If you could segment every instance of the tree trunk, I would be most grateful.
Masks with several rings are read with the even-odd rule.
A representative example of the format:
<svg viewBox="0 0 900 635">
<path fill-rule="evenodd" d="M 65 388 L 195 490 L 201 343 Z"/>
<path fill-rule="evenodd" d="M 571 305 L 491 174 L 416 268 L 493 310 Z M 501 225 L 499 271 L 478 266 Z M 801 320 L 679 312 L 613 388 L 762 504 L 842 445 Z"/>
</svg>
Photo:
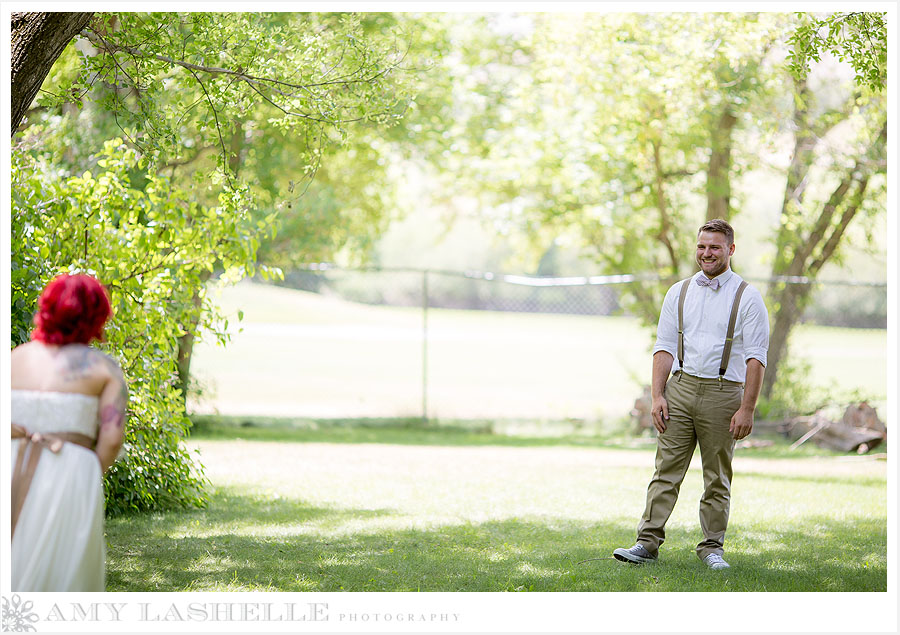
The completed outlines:
<svg viewBox="0 0 900 635">
<path fill-rule="evenodd" d="M 808 102 L 811 98 L 805 81 L 795 82 L 795 104 L 793 116 L 793 127 L 795 131 L 794 147 L 786 181 L 781 214 L 781 221 L 776 240 L 775 260 L 773 264 L 773 273 L 784 270 L 793 259 L 792 239 L 793 231 L 788 217 L 800 209 L 808 182 L 807 174 L 814 160 L 814 153 L 817 143 L 817 137 L 811 129 L 808 120 Z"/>
<path fill-rule="evenodd" d="M 245 143 L 245 133 L 242 121 L 239 120 L 235 122 L 235 129 L 231 139 L 227 161 L 229 169 L 235 177 L 238 173 L 240 168 L 242 157 L 242 153 Z"/>
<path fill-rule="evenodd" d="M 772 276 L 805 276 L 810 283 L 780 283 L 771 294 L 770 304 L 774 309 L 767 361 L 767 371 L 764 378 L 761 394 L 767 398 L 771 397 L 778 375 L 778 366 L 787 353 L 787 345 L 790 332 L 801 316 L 811 294 L 811 283 L 834 254 L 849 225 L 857 213 L 864 199 L 871 174 L 879 169 L 880 159 L 886 149 L 887 129 L 885 123 L 871 146 L 857 160 L 834 190 L 826 203 L 822 206 L 814 223 L 805 237 L 794 230 L 788 230 L 786 221 L 790 218 L 794 204 L 790 197 L 791 188 L 786 189 L 779 240 L 785 252 L 790 251 L 791 257 L 787 258 L 784 253 L 777 254 Z"/>
<path fill-rule="evenodd" d="M 11 81 L 10 88 L 11 110 L 11 136 L 15 133 L 48 73 L 57 59 L 71 39 L 87 25 L 93 13 L 56 13 L 14 12 L 10 14 L 11 26 Z"/>
<path fill-rule="evenodd" d="M 788 350 L 788 339 L 791 331 L 802 316 L 803 309 L 811 293 L 812 285 L 790 284 L 784 284 L 782 289 L 774 295 L 774 302 L 769 302 L 776 307 L 771 319 L 772 327 L 770 335 L 766 372 L 764 377 L 762 394 L 768 398 L 771 394 L 777 379 L 779 367 Z"/>
<path fill-rule="evenodd" d="M 193 346 L 195 341 L 195 336 L 200 317 L 200 312 L 202 308 L 202 297 L 199 288 L 193 294 L 192 302 L 195 312 L 185 326 L 186 333 L 178 341 L 178 357 L 177 362 L 179 381 L 183 399 L 186 403 L 189 388 L 190 370 Z M 205 271 L 201 275 L 201 284 L 205 284 L 211 276 L 211 272 Z"/>
<path fill-rule="evenodd" d="M 187 400 L 189 388 L 190 370 L 195 334 L 199 323 L 202 301 L 201 294 L 202 289 L 195 289 L 192 300 L 196 313 L 187 326 L 185 335 L 178 339 L 178 368 L 179 380 L 183 398 Z M 235 129 L 229 147 L 229 154 L 226 158 L 228 168 L 232 174 L 236 176 L 240 168 L 245 141 L 245 131 L 241 121 L 235 123 Z M 204 272 L 200 280 L 204 286 L 211 276 L 210 272 Z"/>
<path fill-rule="evenodd" d="M 671 238 L 672 230 L 672 223 L 669 216 L 665 185 L 666 174 L 662 164 L 661 153 L 661 142 L 656 140 L 652 141 L 655 178 L 655 190 L 657 201 L 657 208 L 660 219 L 660 228 L 657 237 L 661 243 L 665 246 L 670 262 L 671 271 L 674 276 L 678 276 L 680 260 Z"/>
<path fill-rule="evenodd" d="M 726 109 L 721 114 L 711 131 L 711 150 L 707 173 L 707 220 L 719 218 L 729 221 L 730 211 L 730 176 L 732 141 L 732 132 L 736 123 L 737 119 L 731 111 Z"/>
</svg>

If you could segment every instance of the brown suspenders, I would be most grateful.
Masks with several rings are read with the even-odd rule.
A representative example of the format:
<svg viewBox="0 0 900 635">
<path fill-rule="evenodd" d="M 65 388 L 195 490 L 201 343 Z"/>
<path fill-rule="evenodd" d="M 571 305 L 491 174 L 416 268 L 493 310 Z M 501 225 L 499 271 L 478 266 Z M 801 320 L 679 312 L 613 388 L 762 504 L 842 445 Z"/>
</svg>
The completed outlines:
<svg viewBox="0 0 900 635">
<path fill-rule="evenodd" d="M 744 290 L 749 284 L 743 280 L 736 293 L 732 306 L 725 342 L 722 359 L 720 363 L 719 377 L 720 381 L 724 376 L 730 357 L 738 310 L 742 294 Z"/>
<path fill-rule="evenodd" d="M 726 335 L 724 348 L 719 370 L 719 380 L 722 380 L 728 365 L 731 352 L 738 310 L 742 294 L 748 285 L 747 281 L 742 281 L 737 291 L 733 301 L 729 322 Z M 688 278 L 682 283 L 679 295 L 678 312 L 678 355 L 679 367 L 683 373 L 684 366 L 683 362 L 684 354 L 683 336 L 684 330 L 683 310 L 687 288 L 693 278 Z"/>
<path fill-rule="evenodd" d="M 683 345 L 683 334 L 684 330 L 683 321 L 683 310 L 687 288 L 692 279 L 691 277 L 683 281 L 680 291 L 678 309 L 678 353 L 679 369 L 683 371 L 684 366 L 683 361 L 684 354 Z"/>
</svg>

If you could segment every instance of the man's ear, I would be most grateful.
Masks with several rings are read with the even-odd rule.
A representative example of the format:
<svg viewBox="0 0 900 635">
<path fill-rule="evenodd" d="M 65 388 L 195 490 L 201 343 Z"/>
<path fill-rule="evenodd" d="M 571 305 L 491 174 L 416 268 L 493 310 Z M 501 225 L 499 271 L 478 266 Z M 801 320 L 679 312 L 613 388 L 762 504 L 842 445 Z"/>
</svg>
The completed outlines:
<svg viewBox="0 0 900 635">
<path fill-rule="evenodd" d="M 729 254 L 730 256 L 734 254 L 735 250 L 735 243 L 733 243 L 730 245 Z"/>
</svg>

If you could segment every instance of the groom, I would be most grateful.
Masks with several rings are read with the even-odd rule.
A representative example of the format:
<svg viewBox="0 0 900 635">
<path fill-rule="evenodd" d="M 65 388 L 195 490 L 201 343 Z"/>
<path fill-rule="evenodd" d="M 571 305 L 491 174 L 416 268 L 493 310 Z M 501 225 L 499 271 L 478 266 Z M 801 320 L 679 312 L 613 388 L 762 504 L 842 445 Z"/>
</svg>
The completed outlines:
<svg viewBox="0 0 900 635">
<path fill-rule="evenodd" d="M 699 557 L 712 570 L 729 568 L 722 555 L 729 512 L 734 442 L 747 436 L 752 430 L 754 411 L 764 375 L 769 336 L 768 315 L 760 293 L 730 269 L 730 259 L 735 250 L 733 228 L 725 221 L 717 218 L 702 225 L 697 236 L 696 261 L 701 270 L 691 278 L 674 284 L 666 294 L 658 326 L 657 342 L 653 350 L 651 416 L 659 435 L 654 474 L 648 488 L 646 506 L 638 527 L 636 544 L 629 549 L 619 548 L 612 553 L 617 560 L 636 564 L 655 561 L 665 537 L 665 525 L 673 509 L 696 445 L 700 446 L 704 488 L 700 503 L 700 521 L 704 538 L 695 549 Z"/>
</svg>

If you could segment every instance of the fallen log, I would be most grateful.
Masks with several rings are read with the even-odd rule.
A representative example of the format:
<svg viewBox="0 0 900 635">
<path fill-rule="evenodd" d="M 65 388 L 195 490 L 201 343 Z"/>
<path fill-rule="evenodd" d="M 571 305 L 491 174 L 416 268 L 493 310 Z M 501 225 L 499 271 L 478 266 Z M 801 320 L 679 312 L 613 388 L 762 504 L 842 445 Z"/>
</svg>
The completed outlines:
<svg viewBox="0 0 900 635">
<path fill-rule="evenodd" d="M 813 427 L 790 446 L 791 451 L 796 449 L 808 440 L 814 436 L 831 423 L 823 418 L 818 421 L 814 427 Z"/>
<path fill-rule="evenodd" d="M 794 417 L 783 424 L 790 438 L 795 440 L 790 449 L 795 449 L 804 443 L 810 441 L 821 447 L 843 452 L 854 452 L 864 454 L 879 446 L 886 438 L 886 427 L 877 417 L 874 408 L 864 402 L 848 407 L 841 421 L 833 421 L 821 410 L 810 416 Z"/>
<path fill-rule="evenodd" d="M 881 434 L 883 439 L 886 440 L 887 432 L 886 425 L 879 418 L 875 409 L 864 401 L 859 403 L 849 405 L 843 416 L 842 421 L 844 424 L 859 428 L 867 429 Z"/>
<path fill-rule="evenodd" d="M 764 420 L 756 420 L 753 424 L 752 432 L 755 434 L 760 433 L 773 434 L 777 434 L 786 438 L 789 438 L 790 421 Z"/>
<path fill-rule="evenodd" d="M 886 426 L 878 417 L 876 410 L 865 401 L 848 405 L 840 421 L 830 420 L 823 409 L 810 416 L 800 416 L 780 421 L 759 420 L 754 423 L 753 432 L 778 434 L 792 441 L 791 450 L 796 449 L 809 441 L 818 446 L 842 452 L 854 452 L 864 454 L 874 449 L 886 440 L 887 432 Z M 640 436 L 646 429 L 655 434 L 650 411 L 651 402 L 650 387 L 644 386 L 642 395 L 636 399 L 630 414 L 635 425 L 634 434 Z"/>
</svg>

